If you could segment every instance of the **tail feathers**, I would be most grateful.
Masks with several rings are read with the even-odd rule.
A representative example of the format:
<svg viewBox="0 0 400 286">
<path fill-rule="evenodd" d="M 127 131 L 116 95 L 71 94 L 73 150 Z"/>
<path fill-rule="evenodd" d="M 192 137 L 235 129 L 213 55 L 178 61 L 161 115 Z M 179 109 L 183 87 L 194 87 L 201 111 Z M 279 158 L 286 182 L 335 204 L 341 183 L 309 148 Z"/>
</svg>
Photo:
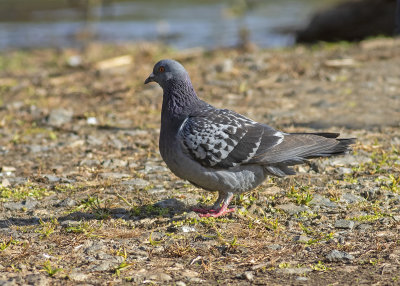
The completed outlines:
<svg viewBox="0 0 400 286">
<path fill-rule="evenodd" d="M 292 135 L 311 135 L 309 134 L 320 136 L 327 138 L 337 138 L 340 134 L 341 133 L 337 133 L 321 132 L 317 132 L 313 133 L 289 133 Z"/>
<path fill-rule="evenodd" d="M 260 156 L 258 156 L 255 162 L 263 164 L 265 166 L 265 170 L 271 174 L 281 177 L 287 175 L 291 175 L 295 173 L 289 166 L 291 166 L 303 163 L 309 159 L 321 157 L 325 157 L 343 155 L 348 153 L 352 150 L 350 145 L 355 143 L 356 139 L 354 138 L 336 138 L 340 135 L 336 133 L 293 133 L 285 135 L 285 136 L 283 141 Z"/>
<path fill-rule="evenodd" d="M 355 143 L 356 139 L 354 138 L 347 138 L 343 139 L 337 139 L 335 140 L 340 142 L 331 148 L 319 151 L 308 155 L 303 158 L 308 159 L 309 159 L 321 157 L 335 156 L 347 154 L 348 153 L 352 150 L 350 145 Z"/>
<path fill-rule="evenodd" d="M 279 177 L 283 177 L 287 175 L 295 175 L 296 173 L 293 169 L 289 168 L 289 167 L 282 164 L 278 164 L 278 165 L 271 166 L 267 166 L 266 165 L 265 170 L 272 175 L 278 176 Z"/>
</svg>

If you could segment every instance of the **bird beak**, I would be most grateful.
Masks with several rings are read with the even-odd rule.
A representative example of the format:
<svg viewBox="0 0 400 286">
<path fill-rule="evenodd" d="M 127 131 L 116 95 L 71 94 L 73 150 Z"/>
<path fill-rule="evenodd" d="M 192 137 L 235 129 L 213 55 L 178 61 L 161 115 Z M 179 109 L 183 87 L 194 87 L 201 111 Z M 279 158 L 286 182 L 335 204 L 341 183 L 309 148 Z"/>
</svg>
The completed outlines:
<svg viewBox="0 0 400 286">
<path fill-rule="evenodd" d="M 150 82 L 154 82 L 155 81 L 155 77 L 153 73 L 152 72 L 146 80 L 145 80 L 144 84 L 146 84 Z"/>
</svg>

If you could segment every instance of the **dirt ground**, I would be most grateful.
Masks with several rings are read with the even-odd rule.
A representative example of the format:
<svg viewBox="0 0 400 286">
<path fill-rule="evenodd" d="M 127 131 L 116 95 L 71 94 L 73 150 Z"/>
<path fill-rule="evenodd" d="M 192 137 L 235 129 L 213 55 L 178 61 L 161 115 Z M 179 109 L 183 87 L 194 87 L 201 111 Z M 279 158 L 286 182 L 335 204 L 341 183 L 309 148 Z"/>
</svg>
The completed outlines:
<svg viewBox="0 0 400 286">
<path fill-rule="evenodd" d="M 400 40 L 373 39 L 356 44 L 322 44 L 273 50 L 256 50 L 249 52 L 234 50 L 203 51 L 199 50 L 175 51 L 165 47 L 146 43 L 129 46 L 106 46 L 94 44 L 82 50 L 43 50 L 2 52 L 0 59 L 0 285 L 110 285 L 119 284 L 192 285 L 400 285 Z M 162 161 L 158 151 L 158 141 L 162 92 L 157 85 L 143 85 L 155 62 L 166 57 L 179 59 L 188 70 L 199 96 L 216 106 L 233 109 L 252 118 L 288 132 L 306 132 L 319 131 L 340 132 L 342 137 L 356 137 L 358 141 L 352 154 L 344 157 L 314 160 L 297 168 L 299 175 L 281 179 L 270 178 L 254 191 L 235 199 L 236 212 L 222 218 L 200 218 L 191 209 L 197 205 L 210 205 L 217 196 L 197 188 L 173 175 Z"/>
</svg>

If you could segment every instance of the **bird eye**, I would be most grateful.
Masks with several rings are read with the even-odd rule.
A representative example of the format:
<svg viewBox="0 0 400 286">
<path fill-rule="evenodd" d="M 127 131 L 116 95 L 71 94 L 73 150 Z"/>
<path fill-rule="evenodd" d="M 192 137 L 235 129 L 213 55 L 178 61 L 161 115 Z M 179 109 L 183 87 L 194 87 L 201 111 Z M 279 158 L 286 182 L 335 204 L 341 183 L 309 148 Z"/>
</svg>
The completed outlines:
<svg viewBox="0 0 400 286">
<path fill-rule="evenodd" d="M 165 67 L 164 66 L 160 66 L 158 70 L 158 71 L 162 73 L 163 72 L 165 71 Z"/>
</svg>

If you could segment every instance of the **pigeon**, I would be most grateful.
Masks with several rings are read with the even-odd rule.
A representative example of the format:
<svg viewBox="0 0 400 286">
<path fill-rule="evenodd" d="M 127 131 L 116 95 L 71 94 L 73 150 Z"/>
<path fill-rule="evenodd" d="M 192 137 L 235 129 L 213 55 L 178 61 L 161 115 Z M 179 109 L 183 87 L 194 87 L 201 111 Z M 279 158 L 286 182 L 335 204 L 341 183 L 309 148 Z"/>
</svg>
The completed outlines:
<svg viewBox="0 0 400 286">
<path fill-rule="evenodd" d="M 291 166 L 303 163 L 312 158 L 325 157 L 346 154 L 351 150 L 351 144 L 355 143 L 355 138 L 337 138 L 339 133 L 286 133 L 275 129 L 265 124 L 254 121 L 231 110 L 217 108 L 200 99 L 196 94 L 187 71 L 179 62 L 169 59 L 165 59 L 156 63 L 151 73 L 144 83 L 157 82 L 163 90 L 159 144 L 160 153 L 168 168 L 177 176 L 188 181 L 194 185 L 208 191 L 216 191 L 219 195 L 217 200 L 212 207 L 193 209 L 202 217 L 218 217 L 234 211 L 229 205 L 234 195 L 240 194 L 252 190 L 262 183 L 270 175 L 280 177 L 296 174 Z"/>
</svg>

